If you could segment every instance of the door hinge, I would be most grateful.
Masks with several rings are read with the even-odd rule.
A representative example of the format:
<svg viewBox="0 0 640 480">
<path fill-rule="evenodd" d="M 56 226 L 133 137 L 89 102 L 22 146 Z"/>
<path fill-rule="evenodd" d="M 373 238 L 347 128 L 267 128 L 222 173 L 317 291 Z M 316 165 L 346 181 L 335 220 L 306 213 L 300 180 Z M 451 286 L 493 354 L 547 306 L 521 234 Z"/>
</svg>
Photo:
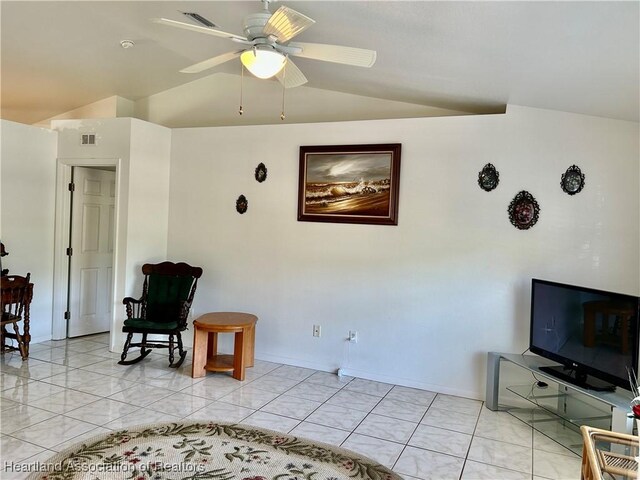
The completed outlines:
<svg viewBox="0 0 640 480">
<path fill-rule="evenodd" d="M 67 320 L 69 320 L 71 317 L 70 311 L 65 311 L 64 315 L 64 319 Z"/>
<path fill-rule="evenodd" d="M 70 192 L 74 192 L 75 190 L 75 182 L 74 184 L 73 182 L 68 184 L 68 189 Z"/>
<path fill-rule="evenodd" d="M 70 247 L 69 246 L 66 250 L 66 255 L 68 256 L 72 256 L 73 252 L 73 249 Z"/>
</svg>

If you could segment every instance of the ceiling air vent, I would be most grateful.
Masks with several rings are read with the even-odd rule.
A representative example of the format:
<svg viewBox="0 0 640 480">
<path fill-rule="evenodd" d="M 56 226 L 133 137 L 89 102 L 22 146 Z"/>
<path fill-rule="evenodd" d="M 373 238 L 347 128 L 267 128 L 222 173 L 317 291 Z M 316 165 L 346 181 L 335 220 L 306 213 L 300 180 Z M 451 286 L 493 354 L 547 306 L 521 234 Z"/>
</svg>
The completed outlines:
<svg viewBox="0 0 640 480">
<path fill-rule="evenodd" d="M 206 27 L 211 28 L 217 28 L 217 25 L 215 24 L 209 20 L 196 13 L 192 12 L 182 12 L 184 15 L 201 24 Z"/>
<path fill-rule="evenodd" d="M 95 133 L 85 133 L 81 134 L 81 145 L 96 145 L 96 137 Z"/>
</svg>

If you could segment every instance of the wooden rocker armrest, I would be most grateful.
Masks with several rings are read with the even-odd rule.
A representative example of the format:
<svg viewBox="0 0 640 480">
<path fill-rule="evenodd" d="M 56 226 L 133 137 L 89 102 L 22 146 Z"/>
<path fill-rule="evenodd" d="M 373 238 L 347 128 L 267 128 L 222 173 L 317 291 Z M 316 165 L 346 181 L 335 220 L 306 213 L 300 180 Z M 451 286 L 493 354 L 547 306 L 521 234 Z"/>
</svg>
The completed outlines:
<svg viewBox="0 0 640 480">
<path fill-rule="evenodd" d="M 138 299 L 136 299 L 132 297 L 125 297 L 122 302 L 125 305 L 129 303 L 137 304 L 142 303 L 142 298 Z"/>
<path fill-rule="evenodd" d="M 127 318 L 129 319 L 134 318 L 140 318 L 144 317 L 144 306 L 142 298 L 138 299 L 131 297 L 125 297 L 123 300 L 123 304 L 125 305 Z"/>
</svg>

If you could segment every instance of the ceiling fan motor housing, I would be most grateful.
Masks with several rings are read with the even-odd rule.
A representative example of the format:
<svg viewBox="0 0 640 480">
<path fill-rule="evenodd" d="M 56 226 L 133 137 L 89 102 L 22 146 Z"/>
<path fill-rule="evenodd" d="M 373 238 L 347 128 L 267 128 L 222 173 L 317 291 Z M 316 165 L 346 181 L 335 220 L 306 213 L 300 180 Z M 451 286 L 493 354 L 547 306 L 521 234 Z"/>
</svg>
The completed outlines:
<svg viewBox="0 0 640 480">
<path fill-rule="evenodd" d="M 244 33 L 248 40 L 252 41 L 257 38 L 264 37 L 264 28 L 271 16 L 271 12 L 266 11 L 258 13 L 252 14 L 245 17 L 243 27 Z"/>
</svg>

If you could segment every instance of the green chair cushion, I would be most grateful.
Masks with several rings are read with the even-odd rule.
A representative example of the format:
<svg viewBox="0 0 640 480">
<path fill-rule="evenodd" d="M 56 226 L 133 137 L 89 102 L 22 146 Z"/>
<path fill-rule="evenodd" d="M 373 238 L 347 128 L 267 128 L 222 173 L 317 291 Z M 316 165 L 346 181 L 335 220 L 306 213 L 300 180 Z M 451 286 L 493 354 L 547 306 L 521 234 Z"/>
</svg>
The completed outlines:
<svg viewBox="0 0 640 480">
<path fill-rule="evenodd" d="M 124 327 L 143 330 L 175 330 L 178 328 L 178 324 L 176 321 L 170 322 L 164 322 L 160 323 L 138 318 L 132 318 L 124 321 Z"/>
<path fill-rule="evenodd" d="M 175 276 L 154 274 L 150 274 L 149 279 L 147 295 L 146 314 L 146 319 L 154 324 L 154 328 L 159 323 L 169 323 L 174 322 L 179 318 L 182 303 L 188 299 L 193 280 L 191 276 Z"/>
</svg>

